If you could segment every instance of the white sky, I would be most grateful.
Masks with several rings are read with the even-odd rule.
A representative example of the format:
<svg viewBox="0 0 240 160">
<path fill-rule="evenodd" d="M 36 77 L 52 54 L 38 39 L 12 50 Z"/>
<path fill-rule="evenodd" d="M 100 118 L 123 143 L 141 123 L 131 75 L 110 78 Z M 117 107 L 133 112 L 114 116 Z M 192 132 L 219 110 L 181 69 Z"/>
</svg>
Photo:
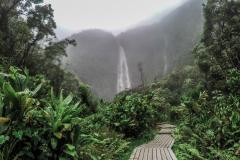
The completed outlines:
<svg viewBox="0 0 240 160">
<path fill-rule="evenodd" d="M 178 6 L 185 0 L 45 0 L 46 3 L 51 3 L 53 8 L 55 11 L 55 19 L 59 27 L 69 30 L 73 31 L 77 31 L 85 29 L 96 28 L 108 30 L 122 30 L 127 28 L 149 18 L 155 14 L 160 13 Z"/>
</svg>

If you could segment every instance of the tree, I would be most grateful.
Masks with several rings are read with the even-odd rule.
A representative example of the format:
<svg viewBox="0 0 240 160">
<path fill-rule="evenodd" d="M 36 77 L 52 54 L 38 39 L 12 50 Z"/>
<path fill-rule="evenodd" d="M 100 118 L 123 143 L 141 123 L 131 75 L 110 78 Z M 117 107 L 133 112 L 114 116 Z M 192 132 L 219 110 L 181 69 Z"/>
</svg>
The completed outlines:
<svg viewBox="0 0 240 160">
<path fill-rule="evenodd" d="M 31 75 L 44 74 L 51 82 L 56 92 L 60 91 L 63 83 L 68 83 L 64 80 L 70 81 L 68 80 L 76 78 L 71 74 L 73 78 L 65 78 L 66 73 L 61 67 L 61 60 L 63 56 L 67 56 L 66 52 L 66 48 L 69 44 L 76 45 L 74 40 L 65 39 L 57 42 L 53 41 L 55 37 L 54 29 L 56 28 L 56 24 L 54 20 L 53 10 L 49 4 L 43 4 L 43 0 L 0 0 L 0 57 L 6 59 L 10 65 L 14 65 L 23 68 L 28 68 Z M 79 88 L 78 87 L 71 87 L 73 88 Z"/>
<path fill-rule="evenodd" d="M 238 70 L 240 69 L 240 47 L 239 43 L 240 39 L 240 1 L 232 0 L 208 0 L 204 7 L 205 24 L 204 28 L 204 32 L 202 42 L 198 45 L 194 51 L 199 68 L 205 73 L 205 78 L 207 82 L 208 89 L 212 88 L 213 89 L 217 88 L 221 90 L 225 90 L 226 85 L 224 85 L 226 81 L 229 71 L 234 68 Z"/>
<path fill-rule="evenodd" d="M 34 53 L 36 48 L 40 47 L 41 43 L 45 40 L 51 37 L 55 37 L 54 29 L 56 28 L 56 24 L 53 18 L 53 10 L 50 5 L 43 5 L 43 0 L 1 0 L 0 3 L 0 55 L 9 58 L 14 64 L 18 64 L 20 66 L 24 66 L 28 58 Z"/>
<path fill-rule="evenodd" d="M 220 65 L 223 70 L 226 70 L 233 67 L 240 69 L 240 47 L 239 43 L 240 39 L 240 1 L 232 0 L 208 0 L 208 1 L 204 8 L 205 18 L 206 19 L 204 31 L 204 36 L 203 40 L 205 45 L 207 48 L 209 53 L 212 57 L 216 59 L 216 62 Z"/>
</svg>

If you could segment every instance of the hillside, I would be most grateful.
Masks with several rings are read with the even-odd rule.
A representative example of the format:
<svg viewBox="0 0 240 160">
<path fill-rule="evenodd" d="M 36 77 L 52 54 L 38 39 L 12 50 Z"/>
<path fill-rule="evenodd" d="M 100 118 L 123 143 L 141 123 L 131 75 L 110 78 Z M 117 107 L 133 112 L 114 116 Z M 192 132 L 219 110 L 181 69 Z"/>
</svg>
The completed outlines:
<svg viewBox="0 0 240 160">
<path fill-rule="evenodd" d="M 107 98 L 111 98 L 113 93 L 116 93 L 117 70 L 118 56 L 118 44 L 114 36 L 110 33 L 100 30 L 88 30 L 82 32 L 78 34 L 73 35 L 71 38 L 76 40 L 78 46 L 74 47 L 67 47 L 68 56 L 66 60 L 65 59 L 66 67 L 79 76 L 82 81 L 90 85 L 94 93 L 102 97 Z"/>
<path fill-rule="evenodd" d="M 181 63 L 184 63 L 184 59 L 182 59 L 183 62 L 179 61 L 179 58 L 183 57 L 183 58 L 187 57 L 186 55 L 190 53 L 192 48 L 196 42 L 200 35 L 203 22 L 202 17 L 201 1 L 197 0 L 191 0 L 186 3 L 167 15 L 164 19 L 157 23 L 147 26 L 138 27 L 125 32 L 118 36 L 118 38 L 125 49 L 129 63 L 130 73 L 133 85 L 135 87 L 141 84 L 139 74 L 138 67 L 138 63 L 143 63 L 143 70 L 145 77 L 146 81 L 151 82 L 156 78 L 160 78 L 165 74 L 170 72 L 172 68 Z"/>
<path fill-rule="evenodd" d="M 161 78 L 165 74 L 171 71 L 172 68 L 177 65 L 180 57 L 189 54 L 197 39 L 200 34 L 202 25 L 202 19 L 201 2 L 197 0 L 192 0 L 187 2 L 180 7 L 166 15 L 165 18 L 159 17 L 160 21 L 157 21 L 157 17 L 154 17 L 155 23 L 148 25 L 139 26 L 122 33 L 119 36 L 115 37 L 110 33 L 99 30 L 87 30 L 74 35 L 71 38 L 75 39 L 77 43 L 77 47 L 69 47 L 67 51 L 68 57 L 66 60 L 67 68 L 77 74 L 82 80 L 90 85 L 95 93 L 101 97 L 107 99 L 111 99 L 116 93 L 117 78 L 116 71 L 118 63 L 118 57 L 119 43 L 125 49 L 133 87 L 141 85 L 139 69 L 137 64 L 142 63 L 145 80 L 151 82 L 156 78 Z M 180 63 L 185 63 L 184 60 Z"/>
</svg>

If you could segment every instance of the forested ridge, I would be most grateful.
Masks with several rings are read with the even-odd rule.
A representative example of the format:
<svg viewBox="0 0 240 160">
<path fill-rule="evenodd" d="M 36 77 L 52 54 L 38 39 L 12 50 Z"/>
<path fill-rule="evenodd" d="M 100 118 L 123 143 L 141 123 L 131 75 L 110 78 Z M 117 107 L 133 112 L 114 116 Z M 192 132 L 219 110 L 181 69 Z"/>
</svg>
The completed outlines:
<svg viewBox="0 0 240 160">
<path fill-rule="evenodd" d="M 0 131 L 0 160 L 34 159 L 119 160 L 128 159 L 133 148 L 153 138 L 156 133 L 154 127 L 156 123 L 165 122 L 171 122 L 177 126 L 174 135 L 176 141 L 173 148 L 178 160 L 217 160 L 238 160 L 240 156 L 240 27 L 240 2 L 236 0 L 210 0 L 203 2 L 203 7 L 205 22 L 201 39 L 192 50 L 194 61 L 190 64 L 180 66 L 160 80 L 155 82 L 150 85 L 138 87 L 118 94 L 112 102 L 106 102 L 95 97 L 91 92 L 88 85 L 83 83 L 73 74 L 66 71 L 62 68 L 62 57 L 67 56 L 65 48 L 69 45 L 76 45 L 75 39 L 66 39 L 56 42 L 54 30 L 56 26 L 51 5 L 44 4 L 42 0 L 0 0 Z"/>
<path fill-rule="evenodd" d="M 94 93 L 105 100 L 112 100 L 117 92 L 117 83 L 119 56 L 119 48 L 122 47 L 126 55 L 130 79 L 132 87 L 134 88 L 142 84 L 142 80 L 149 85 L 155 79 L 161 79 L 166 74 L 171 72 L 173 68 L 182 63 L 186 64 L 187 60 L 192 61 L 192 57 L 190 53 L 195 44 L 198 40 L 202 31 L 203 21 L 201 0 L 184 0 L 184 3 L 180 6 L 171 10 L 172 11 L 164 16 L 160 14 L 155 17 L 146 24 L 140 24 L 124 31 L 118 34 L 98 29 L 90 29 L 82 31 L 71 36 L 71 38 L 76 40 L 77 45 L 67 47 L 67 56 L 63 61 L 67 69 L 75 73 L 82 80 L 86 83 L 90 84 Z M 142 68 L 142 76 L 141 78 L 139 68 Z M 107 58 L 109 63 L 105 63 Z"/>
</svg>

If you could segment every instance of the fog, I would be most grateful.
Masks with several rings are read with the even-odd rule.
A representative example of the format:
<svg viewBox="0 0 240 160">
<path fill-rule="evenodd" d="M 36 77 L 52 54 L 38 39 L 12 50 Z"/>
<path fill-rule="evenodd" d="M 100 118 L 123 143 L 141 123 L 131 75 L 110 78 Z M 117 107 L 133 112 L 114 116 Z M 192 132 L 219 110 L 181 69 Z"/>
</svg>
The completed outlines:
<svg viewBox="0 0 240 160">
<path fill-rule="evenodd" d="M 201 0 L 191 0 L 177 7 L 177 4 L 172 2 L 181 2 L 179 1 L 160 1 L 162 5 L 157 5 L 158 1 L 148 1 L 150 5 L 143 6 L 145 1 L 140 3 L 135 2 L 139 8 L 131 11 L 128 9 L 129 13 L 119 11 L 125 7 L 122 2 L 118 2 L 120 10 L 116 6 L 116 11 L 109 11 L 109 22 L 109 26 L 102 22 L 101 19 L 105 12 L 92 15 L 96 19 L 90 19 L 88 24 L 80 21 L 73 22 L 78 24 L 80 30 L 86 27 L 84 31 L 74 33 L 70 38 L 76 40 L 77 46 L 73 47 L 71 46 L 67 48 L 68 57 L 64 58 L 65 68 L 74 73 L 85 83 L 89 84 L 96 95 L 105 99 L 109 99 L 113 98 L 115 94 L 129 88 L 135 88 L 144 84 L 153 82 L 154 80 L 159 79 L 169 73 L 174 67 L 191 60 L 190 49 L 192 49 L 197 39 L 202 27 L 202 4 Z M 135 13 L 143 16 L 143 18 L 136 17 L 135 19 L 130 16 Z M 97 4 L 106 9 L 107 4 L 101 3 Z M 118 12 L 121 23 L 114 17 Z M 131 2 L 128 8 L 133 7 L 133 2 Z M 122 31 L 115 34 L 118 29 Z M 108 3 L 112 5 L 117 5 L 110 2 Z M 149 17 L 143 20 L 141 20 L 145 17 Z M 123 27 L 127 27 L 126 31 Z M 79 17 L 82 18 L 85 14 Z M 80 10 L 78 12 L 84 12 Z"/>
<path fill-rule="evenodd" d="M 55 18 L 59 28 L 66 30 L 70 32 L 76 32 L 81 30 L 97 28 L 106 30 L 111 31 L 125 30 L 126 29 L 143 21 L 156 14 L 164 14 L 167 10 L 173 9 L 182 4 L 185 0 L 124 0 L 46 0 L 45 3 L 51 3 L 54 10 Z"/>
</svg>

